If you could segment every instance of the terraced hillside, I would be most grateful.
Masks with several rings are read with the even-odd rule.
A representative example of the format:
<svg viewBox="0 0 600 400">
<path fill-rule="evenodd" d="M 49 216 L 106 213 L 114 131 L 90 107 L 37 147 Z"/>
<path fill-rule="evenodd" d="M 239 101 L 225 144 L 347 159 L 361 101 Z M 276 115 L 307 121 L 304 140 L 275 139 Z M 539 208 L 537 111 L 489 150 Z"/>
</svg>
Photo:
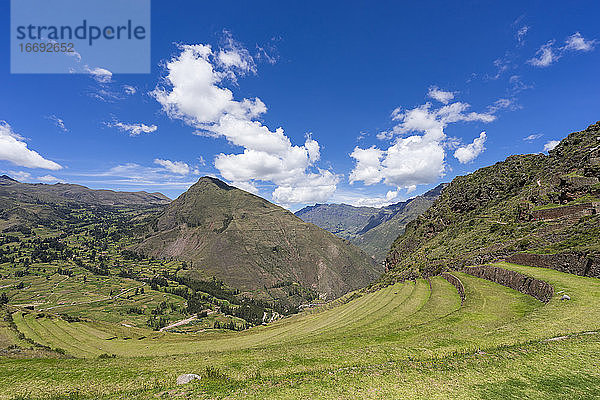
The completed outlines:
<svg viewBox="0 0 600 400">
<path fill-rule="evenodd" d="M 407 277 L 438 273 L 449 266 L 455 268 L 505 259 L 519 253 L 548 255 L 547 262 L 534 265 L 559 266 L 562 270 L 578 273 L 578 268 L 593 276 L 600 276 L 600 146 L 600 122 L 582 131 L 572 133 L 547 155 L 543 154 L 517 155 L 468 175 L 455 178 L 429 210 L 407 226 L 406 233 L 396 239 L 386 260 L 389 271 L 382 281 L 387 283 Z M 533 257 L 520 259 L 532 263 Z"/>
<path fill-rule="evenodd" d="M 455 287 L 441 276 L 398 283 L 373 292 L 360 291 L 349 294 L 327 305 L 269 324 L 238 333 L 217 333 L 194 335 L 160 333 L 97 322 L 68 322 L 58 317 L 13 309 L 14 327 L 31 341 L 88 359 L 0 360 L 0 391 L 6 399 L 15 394 L 63 395 L 77 391 L 79 398 L 109 398 L 113 397 L 144 398 L 160 395 L 188 394 L 210 399 L 226 395 L 237 398 L 295 398 L 311 394 L 324 398 L 373 398 L 409 396 L 423 398 L 472 398 L 476 397 L 499 398 L 509 390 L 539 398 L 552 395 L 558 384 L 562 393 L 583 394 L 592 393 L 600 374 L 594 365 L 600 346 L 600 280 L 567 274 L 553 270 L 508 264 L 498 266 L 546 281 L 554 287 L 555 294 L 547 304 L 501 285 L 460 272 L 452 272 L 463 284 L 465 296 L 463 303 Z M 187 372 L 205 375 L 200 383 L 174 388 L 175 376 Z M 16 363 L 27 365 L 27 374 L 18 373 L 19 368 L 5 368 Z M 114 354 L 116 358 L 98 358 L 102 354 Z M 568 294 L 572 300 L 560 301 L 562 294 Z M 544 371 L 543 366 L 552 367 L 552 371 Z M 541 368 L 530 368 L 534 362 Z M 337 383 L 344 381 L 343 390 Z"/>
</svg>

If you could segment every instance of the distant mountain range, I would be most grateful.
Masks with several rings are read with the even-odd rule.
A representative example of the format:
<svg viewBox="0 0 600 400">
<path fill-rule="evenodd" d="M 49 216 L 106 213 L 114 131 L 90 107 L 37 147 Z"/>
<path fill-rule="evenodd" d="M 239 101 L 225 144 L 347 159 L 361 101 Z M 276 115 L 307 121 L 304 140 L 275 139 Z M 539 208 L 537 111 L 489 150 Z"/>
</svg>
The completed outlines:
<svg viewBox="0 0 600 400">
<path fill-rule="evenodd" d="M 166 205 L 172 200 L 160 193 L 134 192 L 121 192 L 109 190 L 93 190 L 81 185 L 60 183 L 48 185 L 40 183 L 32 184 L 19 182 L 6 175 L 1 175 L 0 180 L 0 231 L 14 225 L 25 225 L 29 226 L 44 225 L 62 220 L 74 209 L 81 207 L 122 207 L 133 206 L 147 208 Z"/>
<path fill-rule="evenodd" d="M 440 195 L 447 184 L 440 184 L 435 188 L 421 195 L 406 201 L 379 208 L 369 207 L 357 207 L 345 204 L 318 204 L 301 209 L 295 213 L 299 217 L 353 243 L 380 262 L 384 260 L 392 244 L 397 237 L 404 232 L 406 225 L 427 210 Z"/>
</svg>

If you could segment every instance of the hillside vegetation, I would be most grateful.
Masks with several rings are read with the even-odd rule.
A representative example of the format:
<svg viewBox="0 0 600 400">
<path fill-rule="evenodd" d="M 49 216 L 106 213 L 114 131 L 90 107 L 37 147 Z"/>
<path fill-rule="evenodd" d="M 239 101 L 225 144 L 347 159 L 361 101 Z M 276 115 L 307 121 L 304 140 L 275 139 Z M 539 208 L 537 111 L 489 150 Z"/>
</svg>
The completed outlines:
<svg viewBox="0 0 600 400">
<path fill-rule="evenodd" d="M 429 210 L 409 224 L 404 235 L 400 235 L 394 243 L 386 261 L 389 272 L 383 279 L 383 283 L 414 276 L 435 274 L 448 267 L 460 268 L 465 265 L 475 265 L 507 257 L 520 252 L 551 254 L 568 254 L 589 259 L 596 264 L 600 250 L 600 209 L 597 204 L 600 194 L 600 124 L 595 124 L 580 132 L 572 133 L 547 155 L 537 154 L 514 156 L 468 175 L 455 178 Z M 545 209 L 555 210 L 551 213 L 539 211 Z M 583 207 L 567 207 L 579 204 Z"/>
</svg>

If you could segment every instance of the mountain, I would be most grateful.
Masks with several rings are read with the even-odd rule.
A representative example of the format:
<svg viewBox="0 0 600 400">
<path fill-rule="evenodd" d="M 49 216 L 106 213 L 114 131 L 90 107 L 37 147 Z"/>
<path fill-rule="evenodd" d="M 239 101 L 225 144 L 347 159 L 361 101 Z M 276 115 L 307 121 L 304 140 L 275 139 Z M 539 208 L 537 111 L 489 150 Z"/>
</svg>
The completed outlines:
<svg viewBox="0 0 600 400">
<path fill-rule="evenodd" d="M 442 191 L 446 184 L 441 184 L 421 196 L 380 208 L 368 207 L 356 207 L 345 204 L 318 204 L 306 207 L 296 212 L 296 215 L 305 221 L 310 222 L 353 243 L 380 262 L 384 260 L 394 240 L 403 232 L 406 225 L 427 210 Z"/>
<path fill-rule="evenodd" d="M 41 183 L 35 184 L 21 183 L 3 174 L 0 178 L 0 230 L 17 225 L 45 225 L 59 221 L 64 221 L 75 209 L 83 207 L 132 207 L 147 208 L 167 205 L 171 200 L 160 193 L 134 192 L 122 192 L 107 190 L 93 190 L 81 185 L 59 183 L 50 185 Z"/>
<path fill-rule="evenodd" d="M 600 274 L 600 122 L 583 131 L 572 133 L 547 155 L 541 154 L 517 155 L 468 175 L 456 177 L 426 212 L 408 225 L 404 234 L 397 238 L 386 260 L 388 272 L 382 279 L 386 281 L 395 280 L 417 275 L 432 275 L 448 267 L 459 268 L 466 265 L 475 265 L 500 259 L 517 260 L 527 259 L 528 265 L 547 266 L 584 275 Z"/>
<path fill-rule="evenodd" d="M 138 252 L 158 258 L 183 260 L 189 262 L 194 270 L 207 277 L 216 276 L 230 286 L 262 296 L 273 296 L 270 289 L 284 286 L 291 282 L 299 283 L 304 289 L 315 291 L 328 298 L 339 296 L 351 290 L 365 286 L 380 275 L 382 268 L 376 265 L 371 258 L 349 243 L 309 223 L 304 222 L 292 213 L 261 198 L 226 184 L 215 178 L 203 177 L 186 192 L 173 201 L 148 227 L 148 233 L 145 240 L 133 248 Z"/>
<path fill-rule="evenodd" d="M 123 192 L 108 190 L 93 190 L 81 185 L 60 183 L 50 185 L 41 183 L 31 184 L 19 182 L 3 174 L 0 178 L 0 197 L 5 198 L 12 198 L 20 201 L 62 204 L 67 203 L 81 203 L 97 205 L 116 206 L 145 204 L 150 205 L 162 205 L 167 204 L 172 200 L 160 193 L 148 193 L 143 191 L 135 192 Z"/>
</svg>

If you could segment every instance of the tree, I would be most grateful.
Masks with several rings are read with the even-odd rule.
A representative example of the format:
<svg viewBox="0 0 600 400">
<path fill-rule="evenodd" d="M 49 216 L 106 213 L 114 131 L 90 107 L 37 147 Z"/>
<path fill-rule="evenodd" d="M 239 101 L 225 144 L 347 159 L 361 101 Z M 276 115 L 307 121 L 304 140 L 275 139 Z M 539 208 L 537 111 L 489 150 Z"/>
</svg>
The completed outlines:
<svg viewBox="0 0 600 400">
<path fill-rule="evenodd" d="M 1 295 L 0 293 L 0 305 L 7 304 L 9 300 L 7 295 L 6 293 L 2 293 Z"/>
</svg>

